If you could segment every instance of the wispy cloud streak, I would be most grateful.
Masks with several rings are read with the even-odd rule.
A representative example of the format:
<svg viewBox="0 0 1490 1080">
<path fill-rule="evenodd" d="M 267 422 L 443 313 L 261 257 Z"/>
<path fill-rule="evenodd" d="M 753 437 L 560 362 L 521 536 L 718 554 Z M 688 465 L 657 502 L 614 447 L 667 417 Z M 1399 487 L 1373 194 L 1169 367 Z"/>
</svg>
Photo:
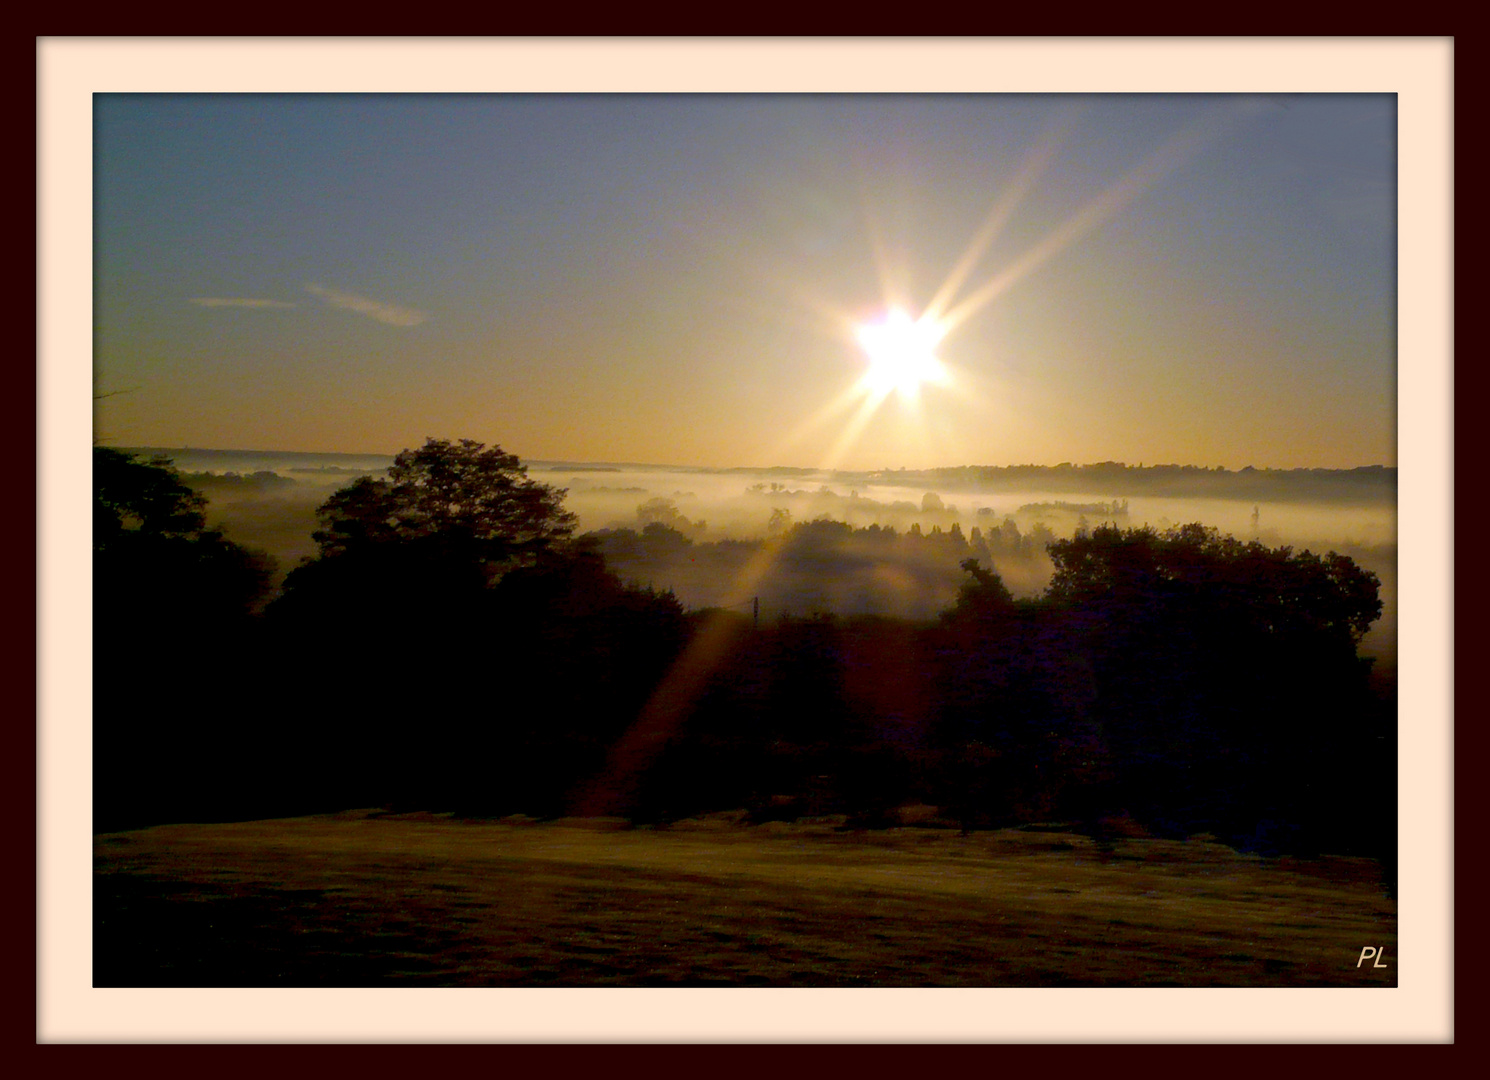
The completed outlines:
<svg viewBox="0 0 1490 1080">
<path fill-rule="evenodd" d="M 197 297 L 190 298 L 190 302 L 203 307 L 214 308 L 224 307 L 258 309 L 283 308 L 295 308 L 295 303 L 269 299 L 243 298 Z"/>
<path fill-rule="evenodd" d="M 429 319 L 426 313 L 415 309 L 384 303 L 317 284 L 306 284 L 306 291 L 321 298 L 331 306 L 360 314 L 389 325 L 400 326 L 416 326 Z"/>
</svg>

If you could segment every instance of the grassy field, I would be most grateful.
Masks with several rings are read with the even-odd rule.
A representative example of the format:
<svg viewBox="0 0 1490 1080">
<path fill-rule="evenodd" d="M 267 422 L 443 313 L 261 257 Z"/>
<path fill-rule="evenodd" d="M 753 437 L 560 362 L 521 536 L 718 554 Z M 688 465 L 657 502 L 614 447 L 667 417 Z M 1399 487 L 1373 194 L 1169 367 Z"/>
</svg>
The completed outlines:
<svg viewBox="0 0 1490 1080">
<path fill-rule="evenodd" d="M 94 985 L 101 986 L 989 986 L 1396 986 L 1396 911 L 1374 862 L 1359 859 L 1267 860 L 1204 841 L 1122 840 L 1106 852 L 1081 835 L 1015 830 L 971 834 L 916 828 L 851 833 L 824 822 L 748 826 L 726 815 L 646 829 L 606 820 L 466 822 L 443 816 L 362 812 L 232 824 L 166 826 L 95 837 Z M 1387 967 L 1355 966 L 1367 945 L 1384 947 Z"/>
</svg>

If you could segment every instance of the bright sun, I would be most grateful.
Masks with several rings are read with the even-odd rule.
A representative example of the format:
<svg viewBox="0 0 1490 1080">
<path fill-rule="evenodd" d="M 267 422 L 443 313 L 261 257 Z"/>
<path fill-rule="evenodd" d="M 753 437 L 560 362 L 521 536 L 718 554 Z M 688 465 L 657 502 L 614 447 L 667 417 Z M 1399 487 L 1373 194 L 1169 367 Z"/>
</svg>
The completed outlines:
<svg viewBox="0 0 1490 1080">
<path fill-rule="evenodd" d="M 927 316 L 915 321 L 903 309 L 893 308 L 881 321 L 860 325 L 855 333 L 871 364 L 863 378 L 863 385 L 881 396 L 895 390 L 905 397 L 915 397 L 923 383 L 944 383 L 947 372 L 934 350 L 946 333 L 946 329 Z"/>
</svg>

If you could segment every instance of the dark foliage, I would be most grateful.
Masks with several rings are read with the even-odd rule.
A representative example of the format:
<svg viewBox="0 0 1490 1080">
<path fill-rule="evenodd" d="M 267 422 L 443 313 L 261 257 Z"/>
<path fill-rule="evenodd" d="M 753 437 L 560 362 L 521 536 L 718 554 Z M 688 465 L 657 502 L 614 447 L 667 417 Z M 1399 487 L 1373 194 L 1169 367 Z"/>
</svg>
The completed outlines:
<svg viewBox="0 0 1490 1080">
<path fill-rule="evenodd" d="M 232 754 L 231 737 L 209 713 L 222 690 L 213 676 L 214 658 L 248 650 L 253 636 L 252 613 L 262 598 L 273 570 L 265 558 L 230 542 L 205 524 L 203 499 L 189 489 L 165 460 L 145 463 L 111 448 L 94 449 L 94 650 L 95 824 L 102 828 L 153 819 L 170 803 L 170 791 L 191 791 L 194 802 L 214 795 L 222 761 Z"/>
<path fill-rule="evenodd" d="M 529 479 L 518 457 L 465 438 L 455 443 L 428 438 L 422 447 L 398 454 L 386 480 L 364 477 L 333 495 L 320 510 L 322 527 L 313 535 L 325 558 L 398 543 L 416 543 L 429 556 L 475 562 L 492 571 L 529 560 L 572 532 L 576 518 L 562 507 L 563 491 Z"/>
<path fill-rule="evenodd" d="M 1197 525 L 1162 533 L 1106 528 L 1052 545 L 1059 572 L 1045 600 L 1019 601 L 975 558 L 962 561 L 968 577 L 955 605 L 933 626 L 886 619 L 784 618 L 747 637 L 724 664 L 649 780 L 644 799 L 653 818 L 744 805 L 759 819 L 841 812 L 858 824 L 885 823 L 902 801 L 927 801 L 966 828 L 1055 820 L 1075 821 L 1104 839 L 1114 823 L 1178 837 L 1207 831 L 1254 850 L 1308 852 L 1325 848 L 1383 855 L 1390 849 L 1392 702 L 1372 692 L 1355 644 L 1379 611 L 1375 578 L 1344 557 L 1245 545 Z"/>
<path fill-rule="evenodd" d="M 902 546 L 961 567 L 966 577 L 954 603 L 934 621 L 823 615 L 773 618 L 760 627 L 735 611 L 684 612 L 672 593 L 622 582 L 606 561 L 662 567 L 667 559 L 739 555 L 724 545 L 698 544 L 665 520 L 576 540 L 561 492 L 529 480 L 518 458 L 474 442 L 433 441 L 401 455 L 387 480 L 360 478 L 320 509 L 319 554 L 289 574 L 283 595 L 257 616 L 266 568 L 204 525 L 203 502 L 167 468 L 99 451 L 96 530 L 99 827 L 198 817 L 279 814 L 373 805 L 485 815 L 612 812 L 655 823 L 715 810 L 746 809 L 754 820 L 838 814 L 854 828 L 895 824 L 899 806 L 924 802 L 964 829 L 1050 821 L 1074 822 L 1105 840 L 1115 823 L 1168 836 L 1207 832 L 1258 851 L 1391 853 L 1394 702 L 1373 683 L 1356 647 L 1381 610 L 1377 579 L 1346 557 L 1245 544 L 1195 524 L 1167 531 L 1102 527 L 1047 544 L 1056 571 L 1044 598 L 1017 600 L 985 558 L 1028 545 L 1015 529 L 903 535 L 820 520 L 784 527 L 772 543 L 777 562 L 803 581 L 828 580 L 850 555 L 872 570 L 880 553 Z"/>
<path fill-rule="evenodd" d="M 333 495 L 321 509 L 320 556 L 294 570 L 269 614 L 272 633 L 295 654 L 316 656 L 315 666 L 286 690 L 284 700 L 309 703 L 308 745 L 293 785 L 335 793 L 338 802 L 486 813 L 561 812 L 570 788 L 599 766 L 607 745 L 632 718 L 683 642 L 682 608 L 670 594 L 624 585 L 589 546 L 568 541 L 574 518 L 561 505 L 562 492 L 529 480 L 518 458 L 476 443 L 429 440 L 420 450 L 400 453 L 387 481 L 363 478 Z"/>
<path fill-rule="evenodd" d="M 1358 842 L 1377 825 L 1382 808 L 1361 796 L 1380 787 L 1362 779 L 1384 765 L 1379 752 L 1392 718 L 1369 693 L 1368 662 L 1357 658 L 1356 644 L 1381 611 L 1377 579 L 1347 558 L 1245 544 L 1195 524 L 1164 532 L 1106 527 L 1050 546 L 1057 569 L 1048 593 L 1055 613 L 1067 623 L 1069 641 L 1091 663 L 1091 716 L 1115 780 L 1101 800 L 1109 810 L 1126 810 L 1163 833 L 1210 832 L 1266 849 L 1310 850 L 1322 843 Z"/>
</svg>

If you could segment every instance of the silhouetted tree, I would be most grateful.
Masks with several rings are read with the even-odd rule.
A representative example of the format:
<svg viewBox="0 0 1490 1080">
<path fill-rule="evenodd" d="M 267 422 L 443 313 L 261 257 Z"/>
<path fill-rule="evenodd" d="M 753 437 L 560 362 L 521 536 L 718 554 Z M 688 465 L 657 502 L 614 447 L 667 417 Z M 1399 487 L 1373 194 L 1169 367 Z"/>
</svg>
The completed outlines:
<svg viewBox="0 0 1490 1080">
<path fill-rule="evenodd" d="M 267 558 L 226 540 L 219 531 L 208 529 L 204 514 L 207 501 L 184 484 L 167 459 L 140 463 L 133 455 L 100 446 L 94 450 L 94 599 L 98 633 L 107 633 L 117 625 L 134 625 L 136 639 L 144 631 L 195 639 L 219 629 L 219 624 L 246 614 L 264 593 L 272 570 Z"/>
<path fill-rule="evenodd" d="M 1225 604 L 1228 615 L 1244 617 L 1250 627 L 1281 635 L 1302 631 L 1329 635 L 1353 648 L 1382 612 L 1378 578 L 1349 558 L 1332 552 L 1322 557 L 1306 551 L 1296 554 L 1288 547 L 1270 549 L 1256 542 L 1244 543 L 1197 523 L 1158 532 L 1150 528 L 1119 529 L 1116 525 L 1102 525 L 1084 535 L 1046 545 L 1056 568 L 1046 594 L 1052 601 L 1130 612 L 1187 596 L 1204 595 L 1209 602 Z"/>
<path fill-rule="evenodd" d="M 939 626 L 930 633 L 937 669 L 937 714 L 932 734 L 943 760 L 941 800 L 966 829 L 974 825 L 996 825 L 1045 817 L 1049 811 L 1056 778 L 1052 767 L 1070 724 L 1058 714 L 1053 692 L 1058 677 L 1051 656 L 1061 651 L 1052 645 L 1046 607 L 1037 601 L 1016 601 L 996 572 L 969 558 L 960 563 L 968 576 L 953 607 L 942 613 Z"/>
<path fill-rule="evenodd" d="M 205 523 L 206 500 L 185 485 L 166 459 L 146 463 L 113 448 L 95 447 L 93 537 L 95 826 L 104 830 L 222 810 L 239 774 L 230 748 L 240 728 L 232 714 L 207 716 L 208 703 L 217 698 L 217 667 L 225 656 L 244 653 L 252 637 L 251 614 L 266 591 L 272 570 L 268 558 L 228 541 Z"/>
<path fill-rule="evenodd" d="M 325 558 L 373 545 L 425 542 L 439 546 L 444 554 L 474 557 L 491 569 L 529 560 L 572 532 L 578 518 L 561 506 L 565 491 L 532 480 L 517 456 L 466 438 L 455 443 L 430 438 L 417 450 L 405 450 L 396 457 L 386 480 L 365 477 L 334 494 L 320 509 L 321 528 L 313 534 Z"/>
<path fill-rule="evenodd" d="M 603 762 L 606 745 L 630 722 L 684 642 L 682 607 L 671 594 L 629 586 L 608 570 L 593 542 L 569 540 L 576 517 L 561 506 L 564 492 L 530 480 L 517 457 L 478 443 L 428 440 L 422 448 L 400 453 L 386 480 L 363 479 L 337 492 L 320 508 L 319 555 L 293 571 L 271 613 L 291 652 L 312 654 L 342 676 L 334 681 L 312 676 L 301 689 L 329 772 L 344 778 L 348 800 L 473 812 L 557 812 L 568 789 Z M 648 542 L 686 538 L 656 523 L 641 538 Z M 368 660 L 371 655 L 395 658 L 387 667 Z"/>
<path fill-rule="evenodd" d="M 953 608 L 942 616 L 944 622 L 954 622 L 969 619 L 979 619 L 1006 613 L 1014 605 L 1014 598 L 995 570 L 982 568 L 978 558 L 969 558 L 961 561 L 959 566 L 970 575 L 971 580 L 964 582 L 960 588 L 957 600 Z"/>
<path fill-rule="evenodd" d="M 135 455 L 104 447 L 95 447 L 93 457 L 94 513 L 94 550 L 106 549 L 129 531 L 147 536 L 197 538 L 205 529 L 205 498 L 184 484 L 167 459 L 158 459 L 148 464 L 138 460 Z"/>
<path fill-rule="evenodd" d="M 517 456 L 466 438 L 457 442 L 428 439 L 422 447 L 399 453 L 386 479 L 365 477 L 334 493 L 318 510 L 320 526 L 313 534 L 320 554 L 291 572 L 274 613 L 279 619 L 343 627 L 362 634 L 402 635 L 419 622 L 463 625 L 481 615 L 488 603 L 485 590 L 513 568 L 533 565 L 572 532 L 576 517 L 561 506 L 565 492 L 531 480 Z"/>
<path fill-rule="evenodd" d="M 1048 546 L 1056 568 L 1047 595 L 1068 622 L 1072 645 L 1090 657 L 1095 698 L 1094 712 L 1118 773 L 1111 795 L 1143 821 L 1166 832 L 1209 831 L 1258 844 L 1301 848 L 1347 836 L 1368 816 L 1351 782 L 1377 739 L 1379 723 L 1366 680 L 1369 663 L 1356 656 L 1356 645 L 1381 611 L 1377 578 L 1345 557 L 1245 544 L 1198 524 L 1159 531 L 1108 526 Z"/>
</svg>

